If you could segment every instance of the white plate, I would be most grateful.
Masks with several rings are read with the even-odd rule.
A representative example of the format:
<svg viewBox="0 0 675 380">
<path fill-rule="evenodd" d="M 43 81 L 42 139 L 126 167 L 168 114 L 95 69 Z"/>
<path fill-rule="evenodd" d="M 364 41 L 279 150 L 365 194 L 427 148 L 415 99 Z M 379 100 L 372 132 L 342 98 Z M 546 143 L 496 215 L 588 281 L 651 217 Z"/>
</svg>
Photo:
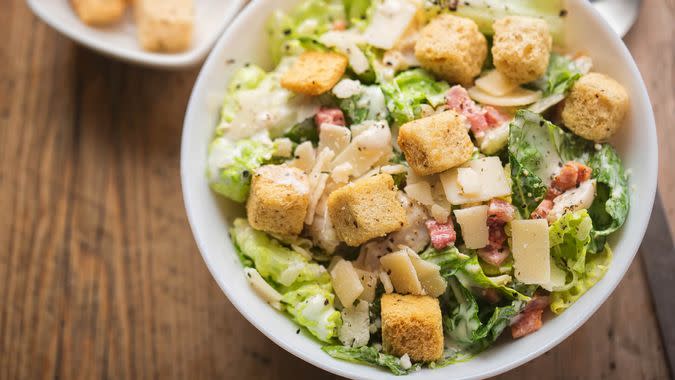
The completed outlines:
<svg viewBox="0 0 675 380">
<path fill-rule="evenodd" d="M 215 42 L 246 1 L 244 0 L 195 0 L 195 26 L 193 39 L 191 47 L 184 52 L 176 53 L 159 53 L 143 51 L 137 40 L 136 29 L 130 9 L 128 10 L 123 19 L 115 25 L 103 27 L 94 27 L 84 24 L 75 13 L 68 0 L 28 0 L 28 5 L 35 14 L 50 26 L 66 36 L 83 45 L 112 57 L 139 64 L 158 67 L 175 68 L 196 65 L 205 57 Z"/>
<path fill-rule="evenodd" d="M 241 213 L 242 207 L 226 201 L 210 190 L 205 176 L 207 147 L 218 119 L 218 108 L 232 72 L 246 62 L 255 62 L 270 68 L 264 24 L 272 11 L 278 8 L 289 8 L 299 0 L 258 0 L 248 7 L 221 38 L 202 69 L 192 93 L 183 129 L 181 160 L 182 185 L 187 213 L 198 247 L 215 280 L 242 315 L 273 341 L 291 353 L 314 365 L 341 376 L 363 379 L 391 378 L 391 374 L 380 369 L 333 359 L 322 351 L 318 342 L 295 332 L 299 328 L 284 315 L 274 310 L 257 296 L 249 287 L 227 232 L 231 217 Z M 649 99 L 638 69 L 624 44 L 586 0 L 568 0 L 568 35 L 569 45 L 592 56 L 595 63 L 595 70 L 612 76 L 625 86 L 631 97 L 630 110 L 623 127 L 612 142 L 619 151 L 626 167 L 632 169 L 631 190 L 632 206 L 625 225 L 610 241 L 614 251 L 614 258 L 605 277 L 561 315 L 546 322 L 540 330 L 524 338 L 495 345 L 472 360 L 443 368 L 410 374 L 409 379 L 476 379 L 497 375 L 533 359 L 554 347 L 580 327 L 600 306 L 618 285 L 635 256 L 649 221 L 656 188 L 657 172 L 657 143 L 655 123 Z"/>
</svg>

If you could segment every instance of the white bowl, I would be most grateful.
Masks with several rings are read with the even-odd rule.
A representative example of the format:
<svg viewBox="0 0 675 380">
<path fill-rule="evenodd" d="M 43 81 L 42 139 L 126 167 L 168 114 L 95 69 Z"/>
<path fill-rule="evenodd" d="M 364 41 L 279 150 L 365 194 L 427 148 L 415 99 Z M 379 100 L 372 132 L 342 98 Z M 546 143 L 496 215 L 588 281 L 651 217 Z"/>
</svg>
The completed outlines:
<svg viewBox="0 0 675 380">
<path fill-rule="evenodd" d="M 377 379 L 389 377 L 389 373 L 380 369 L 333 359 L 322 351 L 318 342 L 295 332 L 299 328 L 284 315 L 275 311 L 259 298 L 248 285 L 228 235 L 228 222 L 233 215 L 240 213 L 241 207 L 225 201 L 210 190 L 205 177 L 207 150 L 218 116 L 217 110 L 229 79 L 235 69 L 246 62 L 254 62 L 270 68 L 264 24 L 273 10 L 280 7 L 288 9 L 299 0 L 258 0 L 250 5 L 238 18 L 219 41 L 201 71 L 191 96 L 183 129 L 181 159 L 182 184 L 186 209 L 197 244 L 212 275 L 233 304 L 258 329 L 283 348 L 306 361 L 335 374 L 352 378 Z M 539 331 L 521 339 L 497 345 L 469 361 L 438 369 L 409 374 L 409 378 L 442 379 L 473 379 L 497 375 L 535 358 L 555 346 L 579 328 L 603 303 L 621 280 L 636 254 L 649 220 L 656 188 L 657 172 L 657 142 L 655 124 L 649 99 L 637 67 L 623 43 L 585 0 L 570 0 L 568 6 L 568 22 L 575 27 L 568 29 L 569 45 L 593 56 L 596 70 L 612 76 L 626 87 L 631 97 L 631 108 L 624 127 L 613 142 L 618 149 L 626 167 L 632 169 L 631 210 L 624 226 L 611 240 L 615 256 L 604 278 L 561 315 L 546 322 Z"/>
<path fill-rule="evenodd" d="M 195 0 L 195 26 L 192 44 L 188 50 L 178 53 L 161 53 L 149 52 L 142 49 L 137 40 L 136 29 L 131 13 L 128 9 L 123 19 L 115 25 L 103 27 L 94 27 L 86 25 L 78 18 L 68 0 L 28 0 L 29 7 L 36 15 L 49 25 L 69 38 L 85 46 L 109 56 L 134 63 L 157 67 L 174 68 L 192 66 L 201 62 L 226 27 L 243 5 L 246 0 Z"/>
</svg>

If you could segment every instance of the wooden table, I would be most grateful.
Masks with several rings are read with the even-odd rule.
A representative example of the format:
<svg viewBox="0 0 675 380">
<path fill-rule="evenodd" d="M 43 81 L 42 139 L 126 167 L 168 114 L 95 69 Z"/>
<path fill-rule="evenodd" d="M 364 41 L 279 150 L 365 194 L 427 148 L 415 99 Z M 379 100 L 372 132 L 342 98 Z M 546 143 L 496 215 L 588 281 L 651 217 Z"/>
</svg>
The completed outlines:
<svg viewBox="0 0 675 380">
<path fill-rule="evenodd" d="M 278 348 L 239 315 L 212 279 L 194 244 L 184 212 L 179 181 L 179 148 L 184 109 L 198 70 L 175 73 L 141 68 L 107 59 L 75 45 L 43 24 L 30 13 L 22 0 L 1 0 L 0 11 L 0 167 L 0 379 L 187 378 L 327 378 L 332 376 L 307 364 Z M 581 329 L 555 349 L 502 377 L 512 379 L 549 377 L 564 378 L 662 379 L 669 377 L 641 261 L 637 259 L 612 297 Z M 673 75 L 675 2 L 671 0 L 644 0 L 642 15 L 626 40 L 639 65 L 652 98 L 659 128 L 661 165 L 660 187 L 671 221 L 675 215 L 675 173 L 670 165 L 675 154 Z"/>
</svg>

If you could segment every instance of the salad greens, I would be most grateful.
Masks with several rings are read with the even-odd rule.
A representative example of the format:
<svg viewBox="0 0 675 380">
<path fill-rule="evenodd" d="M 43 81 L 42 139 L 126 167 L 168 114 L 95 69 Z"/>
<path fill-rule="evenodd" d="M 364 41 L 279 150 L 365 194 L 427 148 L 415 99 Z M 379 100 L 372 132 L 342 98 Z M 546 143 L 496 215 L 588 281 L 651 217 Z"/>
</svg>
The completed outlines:
<svg viewBox="0 0 675 380">
<path fill-rule="evenodd" d="M 229 232 L 240 260 L 248 274 L 252 286 L 260 295 L 318 340 L 324 352 L 334 358 L 381 367 L 396 375 L 404 375 L 424 367 L 435 368 L 466 360 L 491 347 L 509 325 L 516 337 L 517 326 L 534 307 L 549 307 L 554 314 L 560 314 L 605 276 L 613 255 L 607 240 L 625 223 L 630 206 L 629 179 L 618 153 L 610 144 L 588 141 L 546 119 L 555 112 L 544 112 L 563 100 L 590 67 L 590 58 L 551 53 L 546 72 L 538 79 L 515 88 L 495 69 L 490 56 L 482 63 L 486 80 L 472 88 L 449 91 L 454 85 L 427 71 L 414 55 L 420 28 L 438 14 L 447 12 L 474 20 L 491 46 L 494 20 L 507 15 L 521 15 L 545 19 L 555 42 L 562 41 L 563 0 L 487 0 L 410 2 L 403 0 L 303 0 L 294 9 L 273 12 L 267 24 L 272 71 L 248 63 L 234 72 L 227 87 L 213 138 L 208 148 L 207 178 L 213 191 L 237 203 L 248 203 L 252 176 L 264 165 L 275 165 L 269 182 L 280 186 L 264 195 L 272 206 L 258 204 L 258 180 L 250 202 L 285 222 L 294 213 L 297 229 L 291 233 L 264 227 L 260 216 L 248 207 L 247 218 L 235 218 Z M 346 245 L 331 214 L 331 193 L 377 173 L 391 175 L 395 186 L 392 193 L 404 209 L 406 222 L 357 246 Z M 461 160 L 484 160 L 486 166 L 466 166 L 419 176 L 397 143 L 397 131 L 406 123 L 447 109 L 461 114 L 472 149 Z M 382 333 L 385 315 L 381 307 L 391 292 L 412 293 L 415 298 L 436 296 L 441 313 L 434 326 L 445 342 L 426 363 L 409 352 L 400 357 L 391 354 Z M 282 79 L 297 64 L 297 56 L 306 51 L 335 51 L 347 56 L 349 64 L 317 97 L 283 84 Z M 547 223 L 536 223 L 548 241 L 551 276 L 527 282 L 518 252 L 523 243 L 514 245 L 517 221 L 541 216 Z M 494 153 L 483 148 L 480 139 L 502 140 L 508 129 L 507 148 Z M 556 187 L 565 168 L 579 168 L 566 188 Z M 483 195 L 493 176 L 502 190 Z M 522 92 L 534 103 L 510 107 L 498 107 L 520 101 Z M 584 203 L 565 203 L 560 200 L 581 193 Z M 383 265 L 379 258 L 396 252 L 390 266 Z M 398 41 L 380 37 L 383 31 L 399 34 Z M 461 224 L 454 210 L 468 208 Z"/>
</svg>

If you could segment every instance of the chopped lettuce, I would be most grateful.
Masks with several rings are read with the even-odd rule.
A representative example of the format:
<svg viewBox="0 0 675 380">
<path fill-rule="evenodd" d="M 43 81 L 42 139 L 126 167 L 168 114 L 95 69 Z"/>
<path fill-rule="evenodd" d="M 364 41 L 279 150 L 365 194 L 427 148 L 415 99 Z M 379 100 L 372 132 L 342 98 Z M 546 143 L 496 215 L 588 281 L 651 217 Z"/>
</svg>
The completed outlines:
<svg viewBox="0 0 675 380">
<path fill-rule="evenodd" d="M 324 267 L 318 264 L 309 262 L 304 256 L 284 246 L 263 232 L 255 230 L 251 227 L 246 219 L 238 218 L 234 222 L 230 232 L 233 241 L 240 254 L 250 259 L 257 270 L 272 286 L 282 294 L 282 303 L 284 310 L 290 314 L 297 323 L 303 326 L 321 341 L 330 342 L 337 334 L 337 329 L 341 322 L 340 312 L 334 309 L 334 296 L 329 275 Z"/>
<path fill-rule="evenodd" d="M 395 77 L 391 81 L 383 83 L 381 86 L 387 101 L 386 105 L 394 120 L 398 125 L 420 117 L 422 104 L 428 104 L 435 107 L 441 104 L 445 101 L 445 94 L 450 87 L 445 81 L 436 81 L 433 76 L 423 69 L 413 69 L 402 72 Z"/>
<path fill-rule="evenodd" d="M 588 256 L 583 273 L 579 274 L 578 276 L 568 289 L 560 291 L 555 291 L 551 293 L 551 303 L 550 308 L 555 314 L 560 314 L 592 287 L 604 276 L 608 268 L 612 258 L 612 252 L 607 244 L 601 252 Z"/>
<path fill-rule="evenodd" d="M 317 39 L 324 33 L 333 29 L 334 24 L 338 22 L 348 23 L 345 13 L 345 8 L 341 0 L 307 0 L 302 2 L 288 13 L 278 10 L 273 13 L 268 22 L 267 28 L 270 38 L 269 44 L 273 61 L 277 64 L 284 55 L 295 55 L 309 47 L 321 46 Z"/>
<path fill-rule="evenodd" d="M 221 127 L 223 122 L 228 123 L 232 121 L 239 109 L 237 94 L 241 91 L 255 89 L 262 81 L 265 77 L 266 73 L 263 69 L 256 65 L 248 64 L 242 67 L 235 72 L 228 86 L 221 110 Z M 223 130 L 222 128 L 217 128 L 216 134 L 222 134 Z"/>
<path fill-rule="evenodd" d="M 368 21 L 372 16 L 373 9 L 372 4 L 374 3 L 370 0 L 343 0 L 344 5 L 346 14 L 351 26 L 355 26 L 359 29 L 365 29 L 366 25 Z"/>
<path fill-rule="evenodd" d="M 416 363 L 409 368 L 405 368 L 402 364 L 400 358 L 379 352 L 376 348 L 366 346 L 357 348 L 348 347 L 336 345 L 324 346 L 322 348 L 326 353 L 332 357 L 339 359 L 357 363 L 374 365 L 386 368 L 395 375 L 405 375 L 420 368 L 420 364 Z"/>
<path fill-rule="evenodd" d="M 463 1 L 449 0 L 440 0 L 431 2 L 438 5 L 430 8 L 430 12 L 437 12 L 448 9 L 459 16 L 469 18 L 475 21 L 478 25 L 481 32 L 487 35 L 491 35 L 495 32 L 492 28 L 493 23 L 498 19 L 511 15 L 518 15 L 535 17 L 540 18 L 548 23 L 553 38 L 556 43 L 562 43 L 564 26 L 563 20 L 564 12 L 564 0 L 513 0 L 506 2 L 502 0 L 467 0 Z"/>
<path fill-rule="evenodd" d="M 597 181 L 597 192 L 596 197 L 589 211 L 594 223 L 593 241 L 589 250 L 594 253 L 602 249 L 608 236 L 622 226 L 626 219 L 630 205 L 630 200 L 628 192 L 628 179 L 619 156 L 613 147 L 607 144 L 603 144 L 600 149 L 592 155 L 589 164 L 593 171 L 593 176 Z"/>
<path fill-rule="evenodd" d="M 308 141 L 312 142 L 314 145 L 318 144 L 319 138 L 318 128 L 316 126 L 313 117 L 305 120 L 295 125 L 288 130 L 283 136 L 288 138 L 295 143 L 299 144 L 303 142 Z"/>
<path fill-rule="evenodd" d="M 362 86 L 362 90 L 360 93 L 348 98 L 341 99 L 339 103 L 340 107 L 344 112 L 348 122 L 351 124 L 358 124 L 367 120 L 383 120 L 388 118 L 388 112 L 385 103 L 385 98 L 380 86 Z"/>
<path fill-rule="evenodd" d="M 270 139 L 245 139 L 233 142 L 223 137 L 216 137 L 209 146 L 207 175 L 210 186 L 214 191 L 236 202 L 243 202 L 247 199 L 250 189 L 251 177 L 254 171 L 272 158 L 275 148 Z"/>
<path fill-rule="evenodd" d="M 587 249 L 590 242 L 590 235 L 592 228 L 592 221 L 586 209 L 577 211 L 566 213 L 559 219 L 549 227 L 549 239 L 551 250 L 551 257 L 558 262 L 559 266 L 578 273 L 583 273 L 585 266 Z"/>
<path fill-rule="evenodd" d="M 551 53 L 548 67 L 544 76 L 529 85 L 542 92 L 542 96 L 546 97 L 557 94 L 564 94 L 571 89 L 574 84 L 581 76 L 581 71 L 577 66 L 573 60 L 566 56 L 555 53 Z"/>
</svg>

